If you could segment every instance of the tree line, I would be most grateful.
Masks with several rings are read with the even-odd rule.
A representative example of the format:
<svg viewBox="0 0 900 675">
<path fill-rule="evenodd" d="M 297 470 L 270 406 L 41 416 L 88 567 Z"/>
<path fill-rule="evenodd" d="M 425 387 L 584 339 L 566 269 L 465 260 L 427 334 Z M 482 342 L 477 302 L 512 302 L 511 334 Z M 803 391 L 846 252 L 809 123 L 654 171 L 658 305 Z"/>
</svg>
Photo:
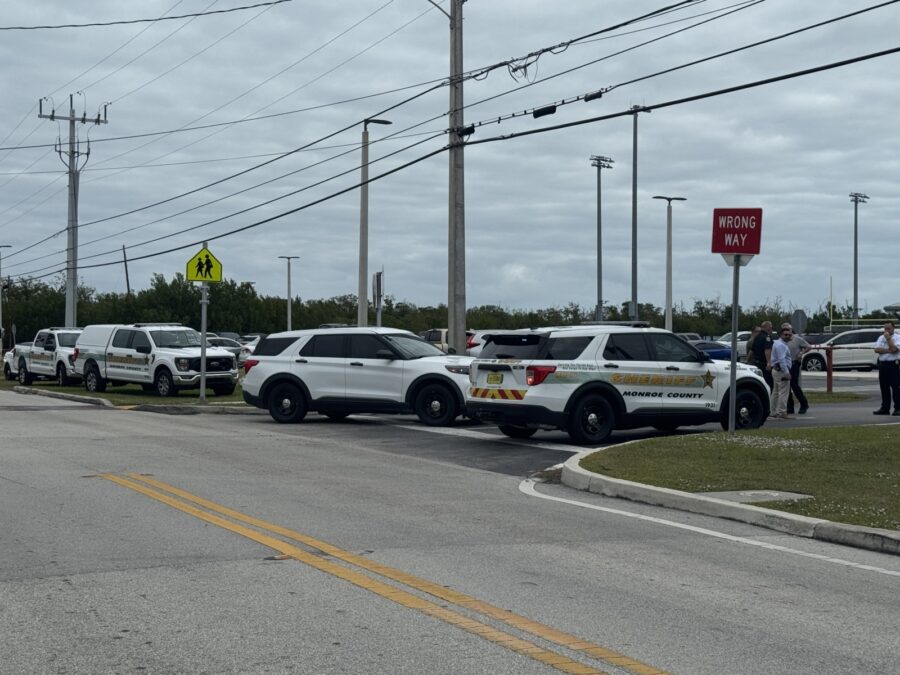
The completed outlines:
<svg viewBox="0 0 900 675">
<path fill-rule="evenodd" d="M 169 281 L 161 273 L 153 276 L 149 287 L 132 294 L 108 292 L 100 293 L 83 285 L 78 288 L 77 315 L 80 326 L 105 323 L 176 322 L 199 329 L 201 314 L 201 288 L 178 273 Z M 209 286 L 207 329 L 214 332 L 269 333 L 285 330 L 287 306 L 285 297 L 259 295 L 252 284 L 227 279 Z M 14 341 L 28 341 L 42 328 L 62 325 L 65 317 L 65 283 L 28 279 L 10 280 L 4 284 L 2 321 L 4 332 L 3 347 L 10 347 Z M 468 308 L 466 325 L 473 329 L 511 329 L 556 325 L 574 325 L 594 320 L 594 310 L 569 301 L 565 306 L 540 309 L 512 309 L 491 304 Z M 731 306 L 718 299 L 707 299 L 673 307 L 673 328 L 675 332 L 690 332 L 715 337 L 731 330 Z M 325 323 L 356 324 L 357 300 L 356 295 L 348 294 L 325 299 L 294 299 L 292 310 L 292 329 L 313 328 Z M 447 305 L 419 306 L 387 296 L 382 309 L 382 325 L 418 332 L 447 325 Z M 739 324 L 742 331 L 769 319 L 775 325 L 791 319 L 792 311 L 776 300 L 741 309 Z M 826 304 L 808 314 L 807 333 L 822 332 L 832 321 L 849 320 L 853 314 L 849 306 L 839 307 Z M 639 318 L 656 327 L 664 327 L 664 310 L 649 303 L 639 303 Z M 605 306 L 605 320 L 619 321 L 628 319 L 628 302 Z M 883 312 L 871 312 L 862 319 L 881 319 L 894 318 Z M 376 323 L 374 309 L 370 309 L 369 325 Z"/>
</svg>

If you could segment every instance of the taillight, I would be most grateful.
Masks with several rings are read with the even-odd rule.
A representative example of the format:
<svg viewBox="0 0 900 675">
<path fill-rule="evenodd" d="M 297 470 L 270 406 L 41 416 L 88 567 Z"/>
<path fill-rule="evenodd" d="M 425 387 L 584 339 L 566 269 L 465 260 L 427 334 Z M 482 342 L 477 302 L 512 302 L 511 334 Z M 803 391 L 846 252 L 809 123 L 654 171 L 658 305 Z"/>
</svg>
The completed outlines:
<svg viewBox="0 0 900 675">
<path fill-rule="evenodd" d="M 258 364 L 260 362 L 255 359 L 248 359 L 243 362 L 243 367 L 245 375 L 249 373 L 252 367 Z"/>
<path fill-rule="evenodd" d="M 466 349 L 470 349 L 476 347 L 479 343 L 475 342 L 474 335 L 471 335 L 467 337 Z"/>
<path fill-rule="evenodd" d="M 72 357 L 73 359 L 73 364 L 75 360 L 76 362 L 79 355 L 79 349 L 76 347 L 74 350 Z"/>
<path fill-rule="evenodd" d="M 529 366 L 526 370 L 526 384 L 529 386 L 534 386 L 540 384 L 551 374 L 556 371 L 556 366 Z"/>
</svg>

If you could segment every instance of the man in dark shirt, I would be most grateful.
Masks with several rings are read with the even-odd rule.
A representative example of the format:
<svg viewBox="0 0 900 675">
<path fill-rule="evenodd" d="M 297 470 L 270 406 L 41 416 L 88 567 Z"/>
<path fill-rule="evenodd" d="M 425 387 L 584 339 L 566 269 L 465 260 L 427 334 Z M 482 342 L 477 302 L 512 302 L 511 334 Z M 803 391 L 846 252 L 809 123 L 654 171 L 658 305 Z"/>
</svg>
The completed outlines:
<svg viewBox="0 0 900 675">
<path fill-rule="evenodd" d="M 754 363 L 762 372 L 764 378 L 771 390 L 773 386 L 770 361 L 773 341 L 772 336 L 772 323 L 768 321 L 761 322 L 761 330 L 759 334 L 753 342 L 752 349 L 754 356 Z"/>
</svg>

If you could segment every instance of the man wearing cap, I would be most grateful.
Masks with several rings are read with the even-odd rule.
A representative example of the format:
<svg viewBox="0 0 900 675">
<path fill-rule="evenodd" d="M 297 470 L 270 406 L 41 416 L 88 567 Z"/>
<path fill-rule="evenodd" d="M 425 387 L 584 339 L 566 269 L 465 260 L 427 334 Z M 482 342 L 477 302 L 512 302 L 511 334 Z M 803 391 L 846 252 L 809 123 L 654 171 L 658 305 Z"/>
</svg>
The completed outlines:
<svg viewBox="0 0 900 675">
<path fill-rule="evenodd" d="M 877 415 L 889 415 L 900 416 L 900 340 L 895 334 L 895 326 L 893 321 L 886 321 L 884 325 L 884 332 L 876 342 L 874 350 L 878 356 L 879 385 L 882 399 L 881 407 L 873 413 Z M 893 396 L 893 413 L 891 413 L 891 400 Z"/>
</svg>

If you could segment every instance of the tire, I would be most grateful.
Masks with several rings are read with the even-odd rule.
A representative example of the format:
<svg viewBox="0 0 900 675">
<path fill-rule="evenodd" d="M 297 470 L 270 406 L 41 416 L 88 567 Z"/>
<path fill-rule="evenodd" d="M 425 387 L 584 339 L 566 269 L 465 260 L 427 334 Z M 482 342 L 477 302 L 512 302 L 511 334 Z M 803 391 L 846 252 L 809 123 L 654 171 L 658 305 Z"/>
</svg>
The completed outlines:
<svg viewBox="0 0 900 675">
<path fill-rule="evenodd" d="M 287 382 L 276 384 L 268 396 L 268 410 L 273 420 L 279 423 L 296 423 L 303 420 L 307 412 L 307 406 L 304 394 L 296 385 Z"/>
<path fill-rule="evenodd" d="M 343 421 L 347 417 L 349 413 L 343 412 L 324 412 L 322 414 L 332 421 L 337 422 Z"/>
<path fill-rule="evenodd" d="M 35 377 L 30 373 L 28 371 L 24 360 L 20 360 L 19 367 L 17 377 L 19 383 L 26 386 L 31 385 Z"/>
<path fill-rule="evenodd" d="M 66 369 L 64 365 L 60 363 L 57 365 L 56 376 L 57 383 L 60 387 L 67 386 L 71 383 L 71 381 L 67 374 Z"/>
<path fill-rule="evenodd" d="M 12 372 L 9 363 L 4 363 L 4 376 L 7 381 L 11 381 L 16 379 L 16 376 L 12 374 Z"/>
<path fill-rule="evenodd" d="M 426 385 L 419 390 L 415 396 L 414 407 L 415 412 L 421 422 L 429 426 L 451 426 L 458 414 L 458 405 L 455 395 L 446 385 L 434 383 Z"/>
<path fill-rule="evenodd" d="M 737 393 L 735 412 L 735 429 L 756 429 L 762 426 L 767 416 L 763 402 L 757 393 L 748 389 L 739 389 Z M 729 417 L 728 405 L 721 410 L 721 425 L 724 430 L 728 431 Z"/>
<path fill-rule="evenodd" d="M 812 354 L 804 359 L 802 363 L 802 370 L 809 372 L 822 372 L 826 370 L 827 365 L 824 358 L 817 354 Z"/>
<path fill-rule="evenodd" d="M 99 370 L 96 364 L 91 363 L 85 368 L 84 383 L 85 388 L 88 392 L 101 393 L 106 391 L 107 383 L 105 379 L 101 377 Z"/>
<path fill-rule="evenodd" d="M 615 427 L 615 412 L 611 404 L 604 396 L 597 394 L 587 394 L 577 402 L 570 415 L 567 431 L 572 440 L 579 444 L 599 444 L 607 439 Z"/>
<path fill-rule="evenodd" d="M 154 378 L 154 387 L 157 393 L 161 397 L 169 397 L 176 396 L 178 392 L 173 380 L 171 373 L 166 368 L 160 368 L 157 372 Z"/>
<path fill-rule="evenodd" d="M 236 387 L 234 383 L 229 383 L 227 384 L 215 385 L 211 387 L 213 391 L 216 396 L 228 396 L 234 393 Z"/>
<path fill-rule="evenodd" d="M 534 428 L 523 427 L 511 425 L 499 425 L 499 430 L 505 435 L 511 438 L 520 439 L 526 439 L 532 437 L 538 429 Z"/>
</svg>

